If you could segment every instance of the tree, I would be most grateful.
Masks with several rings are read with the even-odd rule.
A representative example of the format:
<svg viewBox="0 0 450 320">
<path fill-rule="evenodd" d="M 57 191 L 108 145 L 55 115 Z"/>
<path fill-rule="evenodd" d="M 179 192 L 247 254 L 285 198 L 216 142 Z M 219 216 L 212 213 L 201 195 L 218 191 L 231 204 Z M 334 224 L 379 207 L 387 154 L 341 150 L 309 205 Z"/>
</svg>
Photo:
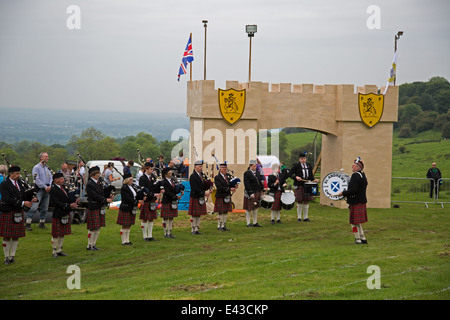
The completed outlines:
<svg viewBox="0 0 450 320">
<path fill-rule="evenodd" d="M 68 144 L 87 161 L 91 160 L 104 159 L 110 159 L 117 156 L 119 153 L 119 146 L 113 138 L 105 136 L 101 131 L 94 128 L 95 127 L 91 127 L 81 132 L 80 137 L 72 136 Z"/>
<path fill-rule="evenodd" d="M 402 126 L 399 131 L 399 137 L 404 138 L 408 138 L 412 136 L 412 132 L 411 127 L 409 124 L 406 124 Z"/>
<path fill-rule="evenodd" d="M 450 138 L 450 122 L 448 122 L 443 126 L 442 131 L 442 137 L 448 139 Z"/>
</svg>

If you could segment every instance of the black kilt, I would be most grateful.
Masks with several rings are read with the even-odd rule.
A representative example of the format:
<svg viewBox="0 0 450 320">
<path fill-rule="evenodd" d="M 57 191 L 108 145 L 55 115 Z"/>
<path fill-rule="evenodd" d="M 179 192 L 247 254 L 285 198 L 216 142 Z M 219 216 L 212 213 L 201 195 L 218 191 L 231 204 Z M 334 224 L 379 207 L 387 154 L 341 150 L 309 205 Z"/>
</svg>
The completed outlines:
<svg viewBox="0 0 450 320">
<path fill-rule="evenodd" d="M 277 190 L 274 195 L 274 201 L 272 205 L 271 210 L 277 211 L 282 209 L 282 205 L 281 200 L 282 191 L 281 190 Z"/>
<path fill-rule="evenodd" d="M 223 213 L 227 213 L 232 211 L 232 207 L 231 198 L 230 201 L 228 204 L 224 202 L 224 198 L 217 198 L 216 196 L 214 208 L 214 212 Z"/>
<path fill-rule="evenodd" d="M 199 202 L 199 199 L 196 199 L 191 197 L 189 203 L 188 215 L 195 216 L 199 216 L 204 215 L 207 213 L 206 206 L 206 200 L 205 198 L 205 202 L 202 206 Z"/>
<path fill-rule="evenodd" d="M 105 227 L 105 216 L 100 213 L 101 209 L 96 210 L 88 209 L 86 211 L 87 218 L 86 216 L 86 221 L 87 229 L 90 230 L 96 230 L 102 228 L 100 227 Z"/>
<path fill-rule="evenodd" d="M 302 186 L 298 186 L 294 193 L 296 202 L 311 201 L 313 200 L 313 195 L 308 193 L 305 193 L 305 188 Z"/>
<path fill-rule="evenodd" d="M 155 219 L 157 219 L 157 213 L 156 209 L 152 211 L 150 208 L 151 202 L 144 202 L 140 209 L 140 219 L 144 221 L 152 221 Z M 159 203 L 156 203 L 156 207 L 158 204 Z"/>
<path fill-rule="evenodd" d="M 260 201 L 261 193 L 259 192 L 257 192 L 254 194 L 255 198 L 248 198 L 244 196 L 243 209 L 252 211 L 250 210 L 256 209 L 260 207 Z M 256 206 L 255 204 L 256 201 Z"/>
<path fill-rule="evenodd" d="M 162 203 L 161 208 L 161 216 L 163 219 L 167 219 L 171 218 L 178 217 L 178 209 L 172 209 L 171 207 L 171 203 Z"/>
<path fill-rule="evenodd" d="M 127 228 L 130 227 L 135 224 L 135 222 L 136 214 L 133 214 L 130 212 L 119 210 L 116 223 L 123 226 Z"/>
<path fill-rule="evenodd" d="M 63 237 L 66 235 L 70 235 L 71 233 L 71 229 L 70 218 L 67 224 L 62 224 L 60 218 L 54 218 L 53 216 L 52 221 L 52 228 L 51 233 L 52 237 L 56 238 L 59 237 Z"/>
<path fill-rule="evenodd" d="M 16 211 L 2 212 L 0 216 L 0 237 L 7 237 L 16 238 L 25 237 L 25 222 L 23 210 L 19 210 L 21 211 Z M 14 213 L 22 213 L 22 221 L 17 224 L 14 220 Z"/>
<path fill-rule="evenodd" d="M 359 203 L 355 204 L 350 204 L 349 207 L 350 212 L 349 219 L 350 224 L 357 224 L 364 223 L 368 221 L 367 215 L 366 204 L 364 203 Z"/>
</svg>

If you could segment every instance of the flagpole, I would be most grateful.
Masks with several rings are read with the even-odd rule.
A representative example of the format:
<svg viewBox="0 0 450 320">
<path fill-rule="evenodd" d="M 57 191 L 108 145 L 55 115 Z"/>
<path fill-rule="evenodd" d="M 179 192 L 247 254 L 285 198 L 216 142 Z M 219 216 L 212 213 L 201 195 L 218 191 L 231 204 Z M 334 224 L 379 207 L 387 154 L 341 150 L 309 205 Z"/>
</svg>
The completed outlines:
<svg viewBox="0 0 450 320">
<path fill-rule="evenodd" d="M 192 67 L 193 61 L 191 61 L 190 66 L 190 81 L 192 84 Z M 192 33 L 190 33 L 190 40 L 192 45 Z"/>
</svg>

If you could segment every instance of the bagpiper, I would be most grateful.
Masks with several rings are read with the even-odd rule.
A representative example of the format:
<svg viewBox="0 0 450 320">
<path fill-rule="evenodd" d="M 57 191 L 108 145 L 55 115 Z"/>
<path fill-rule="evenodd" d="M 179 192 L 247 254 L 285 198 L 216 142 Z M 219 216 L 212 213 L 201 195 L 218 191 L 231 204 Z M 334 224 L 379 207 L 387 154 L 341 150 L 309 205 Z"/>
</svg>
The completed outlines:
<svg viewBox="0 0 450 320">
<path fill-rule="evenodd" d="M 144 165 L 144 171 L 143 175 L 139 179 L 139 184 L 140 186 L 148 189 L 148 193 L 146 199 L 140 209 L 141 228 L 143 233 L 143 237 L 144 241 L 156 241 L 152 234 L 153 228 L 153 221 L 157 219 L 157 205 L 158 207 L 157 199 L 160 193 L 159 184 L 156 177 L 154 173 L 154 166 L 153 162 L 146 162 Z"/>
<path fill-rule="evenodd" d="M 214 177 L 214 181 L 216 188 L 216 192 L 214 208 L 214 212 L 218 212 L 218 230 L 223 231 L 230 231 L 226 226 L 227 214 L 232 211 L 232 193 L 234 193 L 238 186 L 231 187 L 230 182 L 233 178 L 227 172 L 228 170 L 227 163 L 221 163 L 219 167 L 219 173 Z"/>
<path fill-rule="evenodd" d="M 205 190 L 205 178 L 202 171 L 203 167 L 203 161 L 199 160 L 194 162 L 194 170 L 190 176 L 189 181 L 191 189 L 188 213 L 191 217 L 191 235 L 199 235 L 203 234 L 199 230 L 200 220 L 202 215 L 206 215 L 207 212 L 206 207 L 206 198 L 210 195 L 210 190 Z"/>
</svg>

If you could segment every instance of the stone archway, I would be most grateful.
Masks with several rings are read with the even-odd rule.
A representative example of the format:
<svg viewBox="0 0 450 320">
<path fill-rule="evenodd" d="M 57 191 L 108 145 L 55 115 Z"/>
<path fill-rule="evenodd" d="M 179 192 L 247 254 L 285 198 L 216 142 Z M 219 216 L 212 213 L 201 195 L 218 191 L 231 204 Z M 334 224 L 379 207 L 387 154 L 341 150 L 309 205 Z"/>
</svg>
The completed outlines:
<svg viewBox="0 0 450 320">
<path fill-rule="evenodd" d="M 368 85 L 354 89 L 354 85 L 319 85 L 307 84 L 293 85 L 289 83 L 271 84 L 260 82 L 240 83 L 236 81 L 226 81 L 226 89 L 246 89 L 246 101 L 245 110 L 240 120 L 232 126 L 222 119 L 218 104 L 218 91 L 213 80 L 188 81 L 187 88 L 187 116 L 190 117 L 191 155 L 194 147 L 199 157 L 210 163 L 214 163 L 214 159 L 209 153 L 213 150 L 220 161 L 228 161 L 236 176 L 242 179 L 243 174 L 247 168 L 249 160 L 256 157 L 256 144 L 251 135 L 261 129 L 270 129 L 288 127 L 302 127 L 323 133 L 321 166 L 322 178 L 328 173 L 342 169 L 351 175 L 351 163 L 359 155 L 364 161 L 369 182 L 368 193 L 368 207 L 383 208 L 390 208 L 391 187 L 393 122 L 397 122 L 398 102 L 398 87 L 390 87 L 384 99 L 384 111 L 378 124 L 370 128 L 363 124 L 359 115 L 358 102 L 358 93 L 377 93 L 379 88 L 374 85 Z M 320 204 L 331 205 L 343 208 L 348 206 L 342 201 L 332 201 L 321 194 Z M 233 198 L 237 208 L 242 206 L 243 186 Z"/>
</svg>

